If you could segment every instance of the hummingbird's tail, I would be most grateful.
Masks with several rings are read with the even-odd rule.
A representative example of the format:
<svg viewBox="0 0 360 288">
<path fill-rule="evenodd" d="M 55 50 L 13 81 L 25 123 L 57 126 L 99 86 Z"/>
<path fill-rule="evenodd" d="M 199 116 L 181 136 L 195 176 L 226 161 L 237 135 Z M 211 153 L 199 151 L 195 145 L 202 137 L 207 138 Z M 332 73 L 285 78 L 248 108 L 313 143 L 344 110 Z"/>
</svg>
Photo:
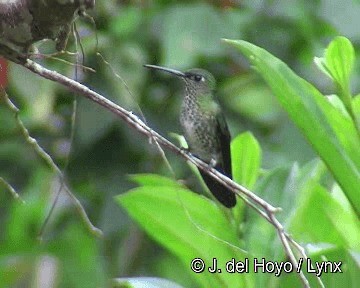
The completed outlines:
<svg viewBox="0 0 360 288">
<path fill-rule="evenodd" d="M 230 208 L 234 207 L 236 204 L 236 197 L 234 193 L 226 187 L 220 183 L 218 182 L 209 175 L 204 172 L 199 170 L 200 173 L 204 181 L 211 192 L 219 202 L 223 204 L 225 207 Z"/>
</svg>

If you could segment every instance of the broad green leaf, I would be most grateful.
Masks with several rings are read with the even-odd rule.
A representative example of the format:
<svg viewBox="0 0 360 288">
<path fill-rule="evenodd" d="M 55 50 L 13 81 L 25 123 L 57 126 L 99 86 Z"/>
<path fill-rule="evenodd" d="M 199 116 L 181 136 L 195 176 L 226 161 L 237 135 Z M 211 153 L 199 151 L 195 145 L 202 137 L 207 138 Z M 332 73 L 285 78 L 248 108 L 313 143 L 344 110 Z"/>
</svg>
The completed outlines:
<svg viewBox="0 0 360 288">
<path fill-rule="evenodd" d="M 319 91 L 309 83 L 295 74 L 287 65 L 263 49 L 245 41 L 225 40 L 228 43 L 240 50 L 251 62 L 272 89 L 276 97 L 293 121 L 302 132 L 318 154 L 323 160 L 344 191 L 357 214 L 360 215 L 360 195 L 359 191 L 360 183 L 360 151 L 359 146 L 360 140 L 353 122 L 342 114 L 337 108 L 333 107 Z"/>
<path fill-rule="evenodd" d="M 161 275 L 162 278 L 169 279 L 185 287 L 195 287 L 199 286 L 193 277 L 189 277 L 189 271 L 188 266 L 184 267 L 183 263 L 176 255 L 169 253 L 162 253 L 161 255 L 157 256 L 155 260 L 155 264 L 152 268 L 154 275 Z"/>
<path fill-rule="evenodd" d="M 310 181 L 315 181 L 322 177 L 325 169 L 320 161 L 312 161 L 301 167 L 295 162 L 291 167 L 283 167 L 265 172 L 263 176 L 256 182 L 255 190 L 260 197 L 275 206 L 283 209 L 277 216 L 280 222 L 285 226 L 291 217 L 297 207 L 296 200 L 303 188 Z M 255 255 L 259 257 L 263 256 L 275 260 L 281 260 L 284 252 L 275 232 L 272 226 L 265 222 L 253 212 L 248 215 L 248 227 L 249 231 L 246 235 L 247 243 L 251 247 L 250 251 L 262 251 Z M 277 246 L 272 245 L 268 245 L 269 242 L 273 243 L 277 243 Z"/>
<path fill-rule="evenodd" d="M 355 55 L 354 49 L 351 43 L 347 38 L 343 37 L 336 37 L 329 45 L 325 52 L 325 64 L 333 79 L 342 89 L 345 92 L 349 92 L 350 76 L 354 65 L 354 61 Z"/>
<path fill-rule="evenodd" d="M 321 250 L 315 253 L 311 253 L 310 256 L 313 262 L 335 261 L 337 262 L 341 261 L 342 265 L 341 266 L 342 273 L 323 273 L 322 277 L 325 287 L 329 288 L 346 287 L 357 287 L 360 280 L 360 264 L 357 260 L 355 254 L 350 251 L 343 248 L 338 247 L 334 247 Z M 312 278 L 312 283 L 316 284 L 316 279 Z M 315 285 L 311 287 L 316 287 Z"/>
<path fill-rule="evenodd" d="M 36 258 L 37 251 L 41 251 L 41 245 L 37 238 L 41 225 L 46 214 L 47 200 L 47 194 L 50 189 L 54 173 L 45 168 L 41 168 L 33 171 L 32 177 L 29 182 L 26 191 L 22 191 L 21 196 L 25 202 L 24 204 L 14 201 L 8 202 L 9 208 L 7 219 L 2 226 L 2 235 L 3 241 L 0 241 L 0 282 L 2 287 L 17 287 L 21 281 L 21 276 L 28 275 L 32 275 L 36 274 L 36 267 L 40 260 Z"/>
<path fill-rule="evenodd" d="M 345 211 L 352 211 L 352 208 L 349 202 L 344 193 L 339 185 L 335 182 L 332 186 L 330 192 L 333 200 L 337 202 Z"/>
<path fill-rule="evenodd" d="M 211 265 L 214 257 L 218 258 L 219 268 L 223 268 L 226 262 L 234 258 L 241 261 L 249 255 L 239 248 L 239 244 L 235 227 L 230 222 L 220 208 L 207 198 L 198 195 L 186 189 L 173 187 L 160 187 L 147 186 L 134 189 L 129 192 L 116 197 L 117 202 L 124 207 L 133 219 L 153 238 L 177 256 L 189 268 L 189 272 L 205 287 L 253 287 L 251 274 L 240 274 L 236 275 L 223 272 L 211 274 L 207 270 L 202 273 L 196 274 L 190 270 L 190 263 L 195 258 L 201 257 L 207 266 Z"/>
<path fill-rule="evenodd" d="M 283 209 L 277 216 L 280 222 L 284 225 L 287 231 L 286 224 L 291 217 L 296 207 L 296 198 L 299 191 L 305 184 L 313 178 L 317 179 L 322 174 L 321 170 L 321 166 L 318 161 L 311 161 L 301 168 L 296 163 L 291 167 L 283 167 L 267 172 L 257 182 L 255 190 L 260 197 L 266 200 L 270 203 Z M 244 237 L 250 252 L 251 250 L 259 260 L 263 257 L 272 261 L 284 261 L 286 258 L 282 244 L 273 226 L 257 215 L 255 212 L 252 211 L 247 214 L 247 219 L 245 226 Z M 277 285 L 269 285 L 280 280 L 273 274 L 266 273 L 264 274 L 258 274 L 256 278 L 256 287 L 280 287 Z M 285 286 L 288 287 L 300 287 L 300 285 L 294 286 Z"/>
<path fill-rule="evenodd" d="M 232 172 L 233 180 L 238 183 L 246 187 L 251 190 L 254 186 L 259 174 L 261 162 L 261 149 L 255 137 L 249 132 L 241 134 L 234 138 L 231 143 L 231 150 Z M 244 219 L 244 211 L 245 203 L 239 199 L 238 203 L 234 212 L 234 218 L 236 219 L 237 225 L 241 225 L 241 223 Z"/>
<path fill-rule="evenodd" d="M 144 186 L 154 186 L 158 187 L 163 186 L 170 187 L 172 186 L 177 187 L 181 187 L 181 184 L 174 180 L 166 177 L 155 174 L 136 174 L 130 176 L 131 180 L 132 180 L 138 184 Z"/>
<path fill-rule="evenodd" d="M 330 103 L 335 107 L 346 117 L 350 119 L 351 119 L 350 115 L 349 114 L 346 109 L 346 108 L 344 104 L 341 100 L 337 95 L 328 95 L 326 96 Z"/>
<path fill-rule="evenodd" d="M 356 114 L 356 115 L 360 115 L 360 95 L 356 95 L 353 99 L 352 102 L 353 100 L 353 104 L 354 110 Z"/>
<path fill-rule="evenodd" d="M 184 287 L 177 284 L 172 281 L 165 279 L 158 278 L 152 277 L 129 277 L 127 278 L 119 278 L 115 279 L 112 281 L 113 283 L 112 287 L 125 288 L 180 288 Z"/>
<path fill-rule="evenodd" d="M 48 198 L 48 192 L 51 188 L 51 181 L 53 181 L 54 173 L 43 168 L 34 170 L 32 176 L 26 189 L 21 195 L 26 204 L 22 205 L 18 205 L 14 202 L 6 224 L 2 228 L 3 234 L 7 240 L 6 245 L 0 247 L 0 251 L 11 254 L 16 253 L 15 251 L 25 251 L 27 252 L 32 250 L 38 245 L 37 236 L 38 231 L 39 231 L 46 213 L 46 206 Z"/>
<path fill-rule="evenodd" d="M 59 263 L 59 282 L 58 287 L 105 287 L 107 282 L 103 257 L 98 248 L 99 244 L 96 239 L 80 226 L 74 223 L 72 225 L 68 225 L 61 234 L 58 234 L 56 241 L 49 243 L 49 253 L 56 256 Z"/>
<path fill-rule="evenodd" d="M 179 142 L 180 147 L 187 148 L 188 148 L 188 145 L 186 141 L 184 136 L 173 132 L 172 132 L 168 134 L 170 135 L 170 136 Z"/>
<path fill-rule="evenodd" d="M 318 184 L 311 183 L 304 188 L 298 201 L 296 212 L 293 215 L 291 226 L 291 232 L 295 238 L 302 242 L 325 243 L 330 243 L 342 247 L 353 249 L 360 252 L 360 224 L 356 216 L 352 210 L 349 211 L 344 207 L 337 200 L 333 199 L 331 194 Z"/>
<path fill-rule="evenodd" d="M 360 123 L 360 95 L 355 96 L 352 100 L 352 105 L 354 113 L 354 114 L 356 118 L 357 123 Z M 359 124 L 358 127 L 360 126 Z"/>
<path fill-rule="evenodd" d="M 337 84 L 337 86 L 341 88 L 342 92 L 349 92 L 349 87 L 350 77 L 354 64 L 355 54 L 354 49 L 351 43 L 347 38 L 338 36 L 329 45 L 326 49 L 324 57 L 315 57 L 314 61 L 315 63 L 321 71 Z"/>
<path fill-rule="evenodd" d="M 57 226 L 50 222 L 46 227 L 44 237 L 45 241 L 39 241 L 39 232 L 48 213 L 48 208 L 52 203 L 50 191 L 57 191 L 54 180 L 55 174 L 44 166 L 33 171 L 32 177 L 22 195 L 26 203 L 22 204 L 12 201 L 7 220 L 2 227 L 3 241 L 0 242 L 0 287 L 17 287 L 22 285 L 26 276 L 26 282 L 25 287 L 42 287 L 38 275 L 43 272 L 44 266 L 48 270 L 47 274 L 51 276 L 56 275 L 57 287 L 104 287 L 106 280 L 103 259 L 97 246 L 97 239 L 86 230 L 79 219 L 68 223 L 57 233 L 55 238 L 49 237 L 49 232 L 54 230 Z"/>
<path fill-rule="evenodd" d="M 314 62 L 319 69 L 321 71 L 328 77 L 332 80 L 334 81 L 334 80 L 330 72 L 326 66 L 325 59 L 322 57 L 314 57 Z"/>
<path fill-rule="evenodd" d="M 350 78 L 351 74 L 354 64 L 355 54 L 354 49 L 351 43 L 347 38 L 338 36 L 334 39 L 325 50 L 325 54 L 323 58 L 315 58 L 315 62 L 322 72 L 323 71 L 330 79 L 332 79 L 338 89 L 337 93 L 340 97 L 349 111 L 351 111 L 351 101 L 350 82 Z"/>
<path fill-rule="evenodd" d="M 284 208 L 277 216 L 279 220 L 285 227 L 288 232 L 288 225 L 293 221 L 298 221 L 300 226 L 303 222 L 301 217 L 293 218 L 298 206 L 296 199 L 305 191 L 307 186 L 315 181 L 320 181 L 326 171 L 324 164 L 317 159 L 307 163 L 301 167 L 295 163 L 292 167 L 286 168 L 282 167 L 275 170 L 266 172 L 264 176 L 258 181 L 255 189 L 260 197 L 277 206 Z M 248 214 L 248 222 L 245 233 L 246 241 L 250 251 L 257 251 L 255 257 L 259 258 L 264 257 L 273 261 L 284 261 L 285 257 L 284 250 L 278 237 L 272 226 L 265 222 L 252 212 Z M 257 287 L 282 287 L 279 282 L 284 276 L 287 280 L 287 276 L 285 272 L 280 278 L 276 277 L 272 274 L 268 275 L 259 274 L 256 280 Z M 284 286 L 285 287 L 301 287 L 298 277 L 295 273 L 292 277 L 293 284 Z M 293 238 L 299 242 L 304 243 L 298 235 L 292 234 Z M 305 225 L 310 225 L 309 220 Z"/>
<path fill-rule="evenodd" d="M 237 136 L 231 143 L 231 151 L 232 165 L 233 179 L 238 183 L 245 186 L 249 189 L 252 189 L 258 177 L 261 163 L 261 149 L 256 139 L 251 132 L 247 132 Z"/>
</svg>

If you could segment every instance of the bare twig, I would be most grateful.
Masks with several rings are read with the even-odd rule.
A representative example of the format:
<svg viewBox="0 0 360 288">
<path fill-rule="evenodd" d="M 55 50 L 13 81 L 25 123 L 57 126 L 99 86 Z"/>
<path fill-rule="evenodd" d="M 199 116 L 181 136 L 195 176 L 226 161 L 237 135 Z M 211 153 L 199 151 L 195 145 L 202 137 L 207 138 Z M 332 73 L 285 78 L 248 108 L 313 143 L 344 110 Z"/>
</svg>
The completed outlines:
<svg viewBox="0 0 360 288">
<path fill-rule="evenodd" d="M 72 28 L 73 35 L 75 42 L 76 51 L 79 51 L 78 46 L 80 47 L 81 55 L 81 62 L 79 59 L 80 57 L 78 52 L 74 53 L 66 51 L 59 52 L 49 55 L 43 55 L 46 57 L 57 60 L 62 61 L 67 64 L 69 64 L 75 67 L 75 80 L 78 81 L 78 68 L 80 68 L 84 71 L 96 72 L 94 69 L 84 66 L 85 57 L 84 56 L 84 50 L 82 44 L 81 46 L 80 37 L 78 31 L 76 27 L 76 22 L 74 21 Z M 65 163 L 63 167 L 63 174 L 65 174 L 68 166 L 74 137 L 76 121 L 77 101 L 75 94 L 73 101 L 73 110 L 71 118 L 71 125 L 70 144 L 70 148 L 66 156 Z M 60 180 L 60 185 L 58 190 L 56 193 L 54 200 L 50 209 L 43 223 L 39 233 L 39 237 L 42 238 L 43 233 L 48 222 L 55 208 L 61 192 L 64 186 L 64 182 Z M 67 54 L 76 57 L 76 62 L 74 63 L 54 57 L 54 56 L 59 54 Z M 35 54 L 41 57 L 42 54 Z"/>
<path fill-rule="evenodd" d="M 271 221 L 275 227 L 278 233 L 280 239 L 286 252 L 286 253 L 290 260 L 296 272 L 297 270 L 298 272 L 298 263 L 296 258 L 294 254 L 291 249 L 288 237 L 284 232 L 284 229 L 273 213 L 269 213 L 268 215 Z M 299 271 L 299 276 L 305 287 L 310 287 L 310 285 L 307 279 L 302 270 Z"/>
<path fill-rule="evenodd" d="M 101 230 L 96 227 L 92 224 L 85 211 L 85 210 L 79 200 L 73 194 L 65 183 L 65 180 L 62 172 L 58 166 L 55 163 L 51 157 L 37 142 L 33 137 L 31 137 L 27 129 L 24 125 L 19 117 L 18 112 L 19 114 L 19 109 L 13 104 L 4 90 L 3 89 L 4 93 L 3 98 L 5 103 L 10 110 L 14 113 L 16 120 L 18 126 L 27 143 L 31 145 L 38 156 L 54 171 L 55 171 L 63 184 L 66 192 L 71 199 L 75 206 L 77 211 L 86 225 L 86 226 L 90 232 L 98 237 L 102 237 L 103 234 Z"/>
<path fill-rule="evenodd" d="M 288 234 L 284 232 L 284 228 L 275 216 L 276 212 L 281 211 L 281 208 L 275 207 L 268 203 L 248 189 L 236 183 L 207 164 L 183 149 L 179 148 L 145 124 L 144 122 L 131 112 L 115 104 L 109 100 L 85 86 L 54 71 L 49 70 L 28 59 L 23 64 L 24 67 L 37 74 L 52 81 L 62 84 L 74 92 L 85 97 L 98 104 L 110 111 L 120 118 L 137 131 L 150 139 L 156 139 L 157 143 L 162 146 L 175 153 L 197 166 L 201 170 L 208 174 L 220 183 L 224 185 L 238 195 L 252 203 L 250 206 L 275 227 L 278 233 L 286 254 L 289 258 L 294 266 L 298 267 L 296 258 L 291 248 L 290 243 L 296 243 Z M 308 281 L 301 270 L 299 275 L 304 287 L 310 287 Z M 293 246 L 298 250 L 298 244 Z M 299 252 L 304 253 L 302 249 Z"/>
<path fill-rule="evenodd" d="M 0 178 L 0 184 L 2 185 L 9 191 L 13 198 L 23 204 L 25 204 L 25 202 L 12 186 L 1 177 Z"/>
<path fill-rule="evenodd" d="M 72 148 L 74 138 L 76 121 L 77 103 L 77 99 L 76 95 L 74 95 L 71 119 L 71 125 L 70 144 L 70 148 L 67 154 L 65 159 L 65 163 L 63 167 L 63 173 L 65 174 L 68 166 Z M 63 188 L 65 183 L 62 181 L 60 181 L 60 185 L 58 190 L 56 193 L 54 200 L 50 209 L 44 221 L 39 233 L 39 237 L 42 238 L 45 228 L 55 208 L 61 192 Z M 84 71 L 86 70 L 84 64 L 84 51 L 82 45 L 81 48 L 82 62 L 80 62 L 79 58 L 79 53 L 72 54 L 76 57 L 75 66 L 75 80 L 78 81 L 78 68 L 82 66 Z M 79 35 L 74 21 L 72 28 L 73 36 L 75 40 L 75 51 L 79 51 L 78 44 L 81 44 Z M 94 69 L 92 72 L 96 72 Z"/>
<path fill-rule="evenodd" d="M 32 59 L 44 59 L 42 58 L 51 59 L 60 62 L 64 63 L 67 65 L 73 66 L 76 68 L 80 68 L 85 71 L 88 71 L 94 73 L 96 72 L 93 68 L 85 66 L 82 64 L 77 63 L 73 63 L 69 61 L 56 57 L 53 55 L 58 55 L 61 53 L 59 52 L 55 53 L 49 55 L 43 54 L 36 53 L 38 54 L 29 54 L 29 57 L 30 55 Z M 70 55 L 70 52 L 61 52 L 62 54 L 66 53 Z M 77 56 L 77 53 L 71 53 L 71 55 L 73 55 Z"/>
<path fill-rule="evenodd" d="M 305 252 L 305 249 L 292 238 L 289 234 L 284 231 L 283 227 L 277 219 L 275 218 L 273 214 L 268 215 L 267 213 L 263 211 L 247 198 L 240 194 L 239 195 L 246 203 L 248 205 L 255 210 L 265 219 L 272 225 L 276 224 L 279 237 L 285 249 L 291 252 L 291 248 L 289 243 L 297 249 L 301 255 L 305 260 L 309 259 Z M 297 272 L 298 263 L 295 257 L 290 258 L 290 259 L 294 268 Z M 302 271 L 299 272 L 303 283 L 309 284 L 307 279 Z M 325 287 L 320 277 L 317 276 L 317 280 L 321 288 L 325 288 Z M 294 256 L 294 254 L 290 253 L 291 254 Z M 287 255 L 289 256 L 289 252 Z"/>
<path fill-rule="evenodd" d="M 291 238 L 289 234 L 285 233 L 286 236 L 290 243 L 299 251 L 301 256 L 306 260 L 308 259 L 308 257 L 305 252 L 305 249 L 292 238 Z M 319 284 L 321 288 L 325 288 L 325 286 L 320 277 L 318 276 L 316 276 L 317 281 Z M 311 265 L 311 269 L 314 269 L 312 262 Z"/>
</svg>

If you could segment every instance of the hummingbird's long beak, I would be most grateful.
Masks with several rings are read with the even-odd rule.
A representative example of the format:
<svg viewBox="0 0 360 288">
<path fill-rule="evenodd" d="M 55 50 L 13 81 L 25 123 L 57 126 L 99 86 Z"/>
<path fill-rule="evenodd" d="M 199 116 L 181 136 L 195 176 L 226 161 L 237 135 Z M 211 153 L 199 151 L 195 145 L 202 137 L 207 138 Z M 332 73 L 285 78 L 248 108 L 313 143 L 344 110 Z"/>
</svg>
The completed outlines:
<svg viewBox="0 0 360 288">
<path fill-rule="evenodd" d="M 181 77 L 186 77 L 186 76 L 183 72 L 176 70 L 164 67 L 154 65 L 150 65 L 146 64 L 146 65 L 143 66 L 147 68 L 148 68 L 162 71 L 167 72 L 174 75 Z"/>
</svg>

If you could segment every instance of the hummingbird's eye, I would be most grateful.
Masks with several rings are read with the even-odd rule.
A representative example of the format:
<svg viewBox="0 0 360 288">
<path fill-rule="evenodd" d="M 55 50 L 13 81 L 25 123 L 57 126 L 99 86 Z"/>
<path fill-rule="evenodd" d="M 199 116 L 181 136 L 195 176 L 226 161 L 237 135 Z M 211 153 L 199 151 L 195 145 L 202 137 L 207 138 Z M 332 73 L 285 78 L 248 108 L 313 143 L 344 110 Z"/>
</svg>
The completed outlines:
<svg viewBox="0 0 360 288">
<path fill-rule="evenodd" d="M 194 75 L 194 79 L 197 83 L 198 82 L 202 81 L 203 77 L 200 75 Z"/>
</svg>

